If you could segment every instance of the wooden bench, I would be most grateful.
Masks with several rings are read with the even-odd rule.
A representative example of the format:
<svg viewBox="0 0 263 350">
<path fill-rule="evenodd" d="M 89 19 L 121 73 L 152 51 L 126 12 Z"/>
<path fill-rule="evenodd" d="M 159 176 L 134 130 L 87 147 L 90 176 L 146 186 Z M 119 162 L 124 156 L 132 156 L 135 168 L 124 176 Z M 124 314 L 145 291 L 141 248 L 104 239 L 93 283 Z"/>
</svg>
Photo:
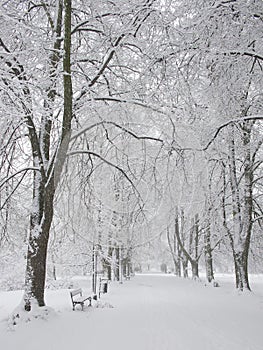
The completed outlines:
<svg viewBox="0 0 263 350">
<path fill-rule="evenodd" d="M 84 303 L 87 301 L 89 301 L 89 305 L 87 306 L 92 306 L 91 302 L 92 300 L 92 296 L 83 296 L 83 293 L 81 288 L 74 290 L 70 292 L 71 299 L 73 308 L 73 312 L 75 310 L 75 306 L 79 304 L 79 306 L 80 304 L 83 312 L 84 307 Z"/>
</svg>

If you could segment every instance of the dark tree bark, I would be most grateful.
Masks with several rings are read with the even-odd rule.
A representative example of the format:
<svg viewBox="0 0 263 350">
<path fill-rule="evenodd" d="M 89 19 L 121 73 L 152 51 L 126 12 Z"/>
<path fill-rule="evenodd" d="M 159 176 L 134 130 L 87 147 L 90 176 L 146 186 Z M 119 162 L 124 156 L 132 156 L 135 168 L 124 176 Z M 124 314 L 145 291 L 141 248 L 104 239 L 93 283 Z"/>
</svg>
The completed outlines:
<svg viewBox="0 0 263 350">
<path fill-rule="evenodd" d="M 167 228 L 167 239 L 169 247 L 174 265 L 174 272 L 176 276 L 180 277 L 181 275 L 181 268 L 180 261 L 178 255 L 177 245 L 177 241 L 175 233 L 173 233 L 173 237 L 171 239 L 171 234 L 169 230 L 169 228 Z"/>
<path fill-rule="evenodd" d="M 120 247 L 116 247 L 115 250 L 115 257 L 116 259 L 114 268 L 115 278 L 118 281 L 120 281 L 120 272 L 121 274 L 120 269 L 121 271 L 120 267 L 121 263 L 120 262 Z"/>
<path fill-rule="evenodd" d="M 113 249 L 110 245 L 108 248 L 107 255 L 107 257 L 102 259 L 103 273 L 110 282 L 112 279 L 112 263 L 113 253 Z"/>
<path fill-rule="evenodd" d="M 237 177 L 236 150 L 234 129 L 232 126 L 232 138 L 230 144 L 230 165 L 229 165 L 231 189 L 232 195 L 232 207 L 233 229 L 227 231 L 229 235 L 233 254 L 236 280 L 236 288 L 242 291 L 245 290 L 251 290 L 250 288 L 248 274 L 248 259 L 250 243 L 252 231 L 253 193 L 253 168 L 254 166 L 250 148 L 251 140 L 251 134 L 253 122 L 249 121 L 245 121 L 241 129 L 244 156 L 243 187 L 242 203 L 241 200 L 240 189 L 241 183 Z"/>
<path fill-rule="evenodd" d="M 35 171 L 33 181 L 33 208 L 30 219 L 30 230 L 28 246 L 25 285 L 24 303 L 26 311 L 30 311 L 33 303 L 41 307 L 45 305 L 44 297 L 44 293 L 46 274 L 46 265 L 47 251 L 50 229 L 53 218 L 54 197 L 57 184 L 58 184 L 63 167 L 65 161 L 70 139 L 72 112 L 72 93 L 71 70 L 71 0 L 64 0 L 64 56 L 63 60 L 64 104 L 63 120 L 61 138 L 60 144 L 52 167 L 49 171 L 45 171 L 44 166 L 49 157 L 50 143 L 50 137 L 49 133 L 51 128 L 50 121 L 42 118 L 42 127 L 39 138 L 33 127 L 30 119 L 28 123 L 29 134 L 33 157 L 33 162 L 34 166 L 39 167 L 41 171 Z M 63 4 L 61 0 L 59 4 L 57 18 L 57 31 L 56 29 L 57 40 L 54 47 L 57 51 L 60 40 L 62 23 L 62 14 Z M 52 56 L 51 65 L 52 69 L 56 68 L 58 60 Z M 49 102 L 52 102 L 53 93 L 50 89 Z M 45 158 L 43 160 L 43 153 Z"/>
<path fill-rule="evenodd" d="M 176 208 L 175 212 L 174 225 L 174 229 L 172 235 L 170 232 L 169 228 L 167 228 L 167 239 L 170 251 L 173 259 L 175 275 L 179 277 L 181 277 L 182 273 L 182 265 L 183 261 L 185 261 L 187 266 L 188 260 L 183 258 L 185 257 L 183 253 L 177 238 L 178 235 L 182 236 L 181 237 L 182 241 L 184 241 L 184 218 L 183 209 L 180 214 L 179 216 L 179 213 L 178 208 Z"/>
<path fill-rule="evenodd" d="M 200 255 L 198 250 L 199 242 L 199 218 L 197 214 L 196 214 L 194 219 L 192 221 L 192 226 L 190 231 L 189 244 L 189 249 L 188 251 L 179 233 L 175 231 L 178 242 L 182 250 L 183 256 L 184 254 L 187 258 L 191 265 L 192 271 L 192 278 L 194 279 L 198 279 L 199 277 L 199 260 L 201 255 Z"/>
<path fill-rule="evenodd" d="M 193 221 L 193 225 L 191 230 L 190 233 L 190 250 L 188 251 L 193 252 L 193 257 L 190 259 L 189 259 L 192 269 L 192 278 L 194 279 L 199 278 L 199 248 L 198 250 L 199 244 L 199 218 L 198 214 L 196 214 Z M 192 244 L 192 248 L 191 246 Z"/>
<path fill-rule="evenodd" d="M 213 281 L 214 280 L 213 261 L 212 251 L 211 244 L 210 234 L 210 230 L 207 228 L 204 235 L 205 245 L 205 259 L 206 273 L 206 277 L 209 283 Z"/>
<path fill-rule="evenodd" d="M 44 191 L 43 186 L 38 185 L 37 179 L 41 176 L 36 176 L 34 182 L 37 187 L 34 193 L 34 200 L 37 202 L 41 209 L 37 208 L 31 215 L 29 240 L 28 244 L 27 261 L 25 283 L 25 292 L 24 296 L 25 310 L 30 312 L 32 303 L 35 303 L 39 306 L 45 306 L 44 293 L 46 273 L 46 262 L 47 250 L 50 228 L 53 217 L 54 188 L 48 186 Z"/>
<path fill-rule="evenodd" d="M 209 283 L 211 283 L 214 279 L 213 263 L 213 259 L 211 243 L 211 217 L 210 219 L 211 206 L 209 206 L 208 210 L 206 223 L 206 227 L 204 231 L 204 247 L 205 261 L 206 273 L 206 277 Z"/>
<path fill-rule="evenodd" d="M 182 264 L 183 276 L 184 278 L 188 278 L 189 277 L 188 272 L 188 264 L 189 260 L 188 255 L 183 251 L 185 250 L 181 249 L 181 256 Z M 184 227 L 185 227 L 185 218 L 184 211 L 185 210 L 181 209 L 181 223 L 180 228 L 183 246 L 184 244 L 185 246 L 186 240 L 185 234 L 186 235 Z M 179 245 L 180 247 L 180 244 Z"/>
</svg>

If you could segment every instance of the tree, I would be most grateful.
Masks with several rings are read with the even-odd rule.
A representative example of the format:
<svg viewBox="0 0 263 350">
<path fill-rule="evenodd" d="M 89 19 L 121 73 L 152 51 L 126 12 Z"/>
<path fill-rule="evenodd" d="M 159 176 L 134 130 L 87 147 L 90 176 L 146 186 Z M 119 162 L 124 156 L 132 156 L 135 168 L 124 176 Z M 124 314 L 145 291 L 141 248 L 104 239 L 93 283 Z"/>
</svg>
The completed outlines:
<svg viewBox="0 0 263 350">
<path fill-rule="evenodd" d="M 247 263 L 253 224 L 253 202 L 255 180 L 253 180 L 257 172 L 257 153 L 261 146 L 262 136 L 257 132 L 258 126 L 256 120 L 260 113 L 262 104 L 262 97 L 260 93 L 262 86 L 262 52 L 259 31 L 262 23 L 259 15 L 262 11 L 262 1 L 248 1 L 239 1 L 219 2 L 220 3 L 198 1 L 198 4 L 189 2 L 188 12 L 191 10 L 192 16 L 186 19 L 187 26 L 185 31 L 188 35 L 189 50 L 192 55 L 192 62 L 198 58 L 201 71 L 196 77 L 197 84 L 191 84 L 192 95 L 200 106 L 207 122 L 213 121 L 214 126 L 217 119 L 222 126 L 217 132 L 216 137 L 220 138 L 220 150 L 215 158 L 221 158 L 223 151 L 228 160 L 224 161 L 226 178 L 223 192 L 226 196 L 225 209 L 223 216 L 224 225 L 227 230 L 232 250 L 236 276 L 236 286 L 239 290 L 250 289 L 248 281 L 248 268 Z M 209 151 L 213 160 L 216 147 L 211 143 L 204 145 L 203 150 Z M 223 128 L 229 128 L 226 132 L 222 131 Z M 232 205 L 230 211 L 228 205 Z"/>
<path fill-rule="evenodd" d="M 76 1 L 74 10 L 70 0 L 51 0 L 47 3 L 35 4 L 30 2 L 26 3 L 18 1 L 14 4 L 6 3 L 4 9 L 8 17 L 11 12 L 15 13 L 15 24 L 14 28 L 7 27 L 11 32 L 1 40 L 1 46 L 5 53 L 0 57 L 6 69 L 2 81 L 5 87 L 7 104 L 18 110 L 21 116 L 19 122 L 27 132 L 30 149 L 26 148 L 30 166 L 25 171 L 31 170 L 33 174 L 33 203 L 30 218 L 30 231 L 28 243 L 26 278 L 26 288 L 24 298 L 24 306 L 26 311 L 30 310 L 32 305 L 45 306 L 44 293 L 46 270 L 47 249 L 54 210 L 54 198 L 62 173 L 70 143 L 74 143 L 77 138 L 85 133 L 86 129 L 79 134 L 71 136 L 74 117 L 79 127 L 81 119 L 79 115 L 83 104 L 90 101 L 89 97 L 92 93 L 92 88 L 97 86 L 97 93 L 105 92 L 104 86 L 109 86 L 108 81 L 109 75 L 114 76 L 118 69 L 115 59 L 117 49 L 123 43 L 125 38 L 136 37 L 143 24 L 150 15 L 153 1 L 146 1 L 141 4 L 125 4 L 127 12 L 120 12 L 117 6 L 113 3 L 101 4 L 96 9 L 90 4 L 85 4 L 81 1 Z M 34 54 L 27 63 L 23 54 L 31 51 L 30 47 L 31 43 L 42 42 L 41 49 L 33 45 Z M 101 44 L 106 37 L 106 45 L 101 45 L 96 52 L 97 41 L 93 41 L 96 36 L 102 39 Z M 7 97 L 11 91 L 17 99 L 17 103 Z M 21 23 L 27 23 L 22 28 L 24 36 L 18 34 L 21 29 Z M 99 157 L 95 153 L 88 150 L 87 154 L 94 157 Z M 91 54 L 83 59 L 86 47 Z M 74 74 L 74 87 L 81 92 L 73 91 L 72 84 Z M 90 43 L 89 38 L 94 44 L 93 49 L 89 47 Z M 111 98 L 112 92 L 110 88 L 107 95 Z M 71 50 L 72 44 L 76 50 L 76 54 Z M 74 73 L 73 66 L 77 69 L 78 75 Z M 107 10 L 107 6 L 111 7 L 112 12 Z M 120 81 L 115 78 L 117 87 Z M 105 84 L 100 84 L 100 80 L 104 80 Z M 16 40 L 18 44 L 18 55 L 17 53 Z M 84 10 L 80 10 L 80 6 L 84 6 Z"/>
</svg>

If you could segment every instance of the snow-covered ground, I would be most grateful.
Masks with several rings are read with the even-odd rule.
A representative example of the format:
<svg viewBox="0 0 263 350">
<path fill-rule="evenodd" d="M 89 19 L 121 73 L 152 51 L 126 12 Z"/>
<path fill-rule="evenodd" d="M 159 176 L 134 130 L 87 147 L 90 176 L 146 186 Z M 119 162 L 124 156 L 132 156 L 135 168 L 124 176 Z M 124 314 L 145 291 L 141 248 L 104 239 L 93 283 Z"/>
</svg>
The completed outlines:
<svg viewBox="0 0 263 350">
<path fill-rule="evenodd" d="M 39 319 L 17 326 L 14 330 L 8 329 L 6 320 L 9 314 L 19 302 L 23 294 L 19 292 L 0 292 L 0 347 L 4 350 L 66 350 L 79 349 L 102 350 L 238 350 L 263 350 L 263 276 L 255 276 L 252 280 L 253 293 L 249 294 L 239 295 L 234 291 L 233 282 L 223 275 L 218 277 L 221 287 L 217 288 L 206 286 L 202 283 L 177 278 L 171 275 L 147 275 L 139 275 L 121 285 L 113 282 L 110 286 L 108 294 L 103 295 L 97 307 L 86 307 L 83 312 L 79 309 L 73 313 L 68 290 L 47 290 L 46 303 L 56 311 L 48 320 Z M 84 288 L 86 287 L 84 279 L 78 282 Z"/>
</svg>

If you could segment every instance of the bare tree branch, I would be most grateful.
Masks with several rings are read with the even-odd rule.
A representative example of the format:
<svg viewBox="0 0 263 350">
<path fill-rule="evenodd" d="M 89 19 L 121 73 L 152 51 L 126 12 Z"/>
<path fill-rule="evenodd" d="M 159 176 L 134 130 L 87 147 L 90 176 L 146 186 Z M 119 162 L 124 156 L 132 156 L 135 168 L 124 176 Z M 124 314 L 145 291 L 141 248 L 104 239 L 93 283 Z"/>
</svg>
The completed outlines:
<svg viewBox="0 0 263 350">
<path fill-rule="evenodd" d="M 263 115 L 253 115 L 249 116 L 240 118 L 233 119 L 219 126 L 216 131 L 214 135 L 210 141 L 209 141 L 205 147 L 200 150 L 202 151 L 206 151 L 214 141 L 215 140 L 222 129 L 232 124 L 236 124 L 240 123 L 244 121 L 255 120 L 262 120 L 263 122 Z"/>
<path fill-rule="evenodd" d="M 158 138 L 147 136 L 139 136 L 130 130 L 112 121 L 101 121 L 86 127 L 85 127 L 71 136 L 71 141 L 75 139 L 83 134 L 88 131 L 94 128 L 95 127 L 102 125 L 112 125 L 116 127 L 129 134 L 135 138 L 139 140 L 146 140 L 159 142 L 164 143 L 164 140 Z"/>
<path fill-rule="evenodd" d="M 23 172 L 34 171 L 40 171 L 40 169 L 36 167 L 26 167 L 28 168 L 24 168 L 17 171 L 16 172 L 5 179 L 0 183 L 0 188 L 2 188 L 6 183 L 19 174 Z"/>
</svg>

